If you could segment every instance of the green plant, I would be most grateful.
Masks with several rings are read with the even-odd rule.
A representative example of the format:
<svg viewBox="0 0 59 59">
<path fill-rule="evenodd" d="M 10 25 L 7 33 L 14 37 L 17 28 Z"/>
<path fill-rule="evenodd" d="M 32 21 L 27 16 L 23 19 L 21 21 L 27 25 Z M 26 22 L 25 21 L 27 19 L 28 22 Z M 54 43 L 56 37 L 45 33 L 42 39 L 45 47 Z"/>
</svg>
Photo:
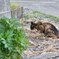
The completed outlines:
<svg viewBox="0 0 59 59">
<path fill-rule="evenodd" d="M 20 28 L 18 20 L 17 20 L 14 18 L 9 18 L 11 19 L 7 18 L 3 17 L 5 18 L 0 18 L 0 59 L 20 59 L 23 52 L 26 48 L 28 45 L 28 41 L 26 37 L 23 29 L 21 28 Z"/>
<path fill-rule="evenodd" d="M 59 21 L 59 18 L 55 16 L 51 15 L 47 15 L 47 17 L 52 19 L 55 20 Z"/>
<path fill-rule="evenodd" d="M 24 14 L 24 18 L 38 18 L 44 15 L 45 15 L 45 14 L 36 10 L 29 12 L 25 12 Z"/>
<path fill-rule="evenodd" d="M 41 18 L 39 17 L 43 18 L 47 18 L 47 17 L 51 19 L 59 21 L 59 18 L 55 16 L 46 14 L 42 12 L 35 10 L 33 10 L 33 11 L 25 13 L 24 14 L 24 18 Z"/>
<path fill-rule="evenodd" d="M 12 11 L 13 10 L 20 7 L 18 4 L 14 3 L 10 3 L 10 7 Z"/>
</svg>

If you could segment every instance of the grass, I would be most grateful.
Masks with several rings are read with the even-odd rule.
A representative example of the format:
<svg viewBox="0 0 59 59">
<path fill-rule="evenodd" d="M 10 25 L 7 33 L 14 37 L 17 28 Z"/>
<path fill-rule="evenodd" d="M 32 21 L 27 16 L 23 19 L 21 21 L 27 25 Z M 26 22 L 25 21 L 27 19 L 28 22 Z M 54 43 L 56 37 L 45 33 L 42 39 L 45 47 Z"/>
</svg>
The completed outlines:
<svg viewBox="0 0 59 59">
<path fill-rule="evenodd" d="M 59 18 L 58 17 L 51 15 L 47 15 L 47 17 L 53 19 L 53 20 L 57 20 L 58 22 Z"/>
<path fill-rule="evenodd" d="M 26 19 L 31 18 L 40 18 L 40 17 L 44 18 L 48 18 L 59 21 L 59 18 L 55 16 L 43 13 L 39 11 L 35 10 L 30 12 L 24 13 L 24 18 L 28 18 Z"/>
</svg>

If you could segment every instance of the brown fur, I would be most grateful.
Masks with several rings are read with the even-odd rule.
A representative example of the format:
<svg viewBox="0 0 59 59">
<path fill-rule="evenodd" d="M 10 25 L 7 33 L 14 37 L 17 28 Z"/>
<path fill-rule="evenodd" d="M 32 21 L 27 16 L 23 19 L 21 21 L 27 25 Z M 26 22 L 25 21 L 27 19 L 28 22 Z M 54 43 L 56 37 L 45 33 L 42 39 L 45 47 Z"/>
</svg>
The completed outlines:
<svg viewBox="0 0 59 59">
<path fill-rule="evenodd" d="M 31 27 L 30 25 L 31 30 L 36 29 L 40 31 L 40 32 L 45 34 L 46 36 L 54 38 L 59 38 L 58 30 L 57 29 L 53 24 L 46 22 L 44 22 L 40 21 L 36 23 L 32 22 L 31 23 Z"/>
</svg>

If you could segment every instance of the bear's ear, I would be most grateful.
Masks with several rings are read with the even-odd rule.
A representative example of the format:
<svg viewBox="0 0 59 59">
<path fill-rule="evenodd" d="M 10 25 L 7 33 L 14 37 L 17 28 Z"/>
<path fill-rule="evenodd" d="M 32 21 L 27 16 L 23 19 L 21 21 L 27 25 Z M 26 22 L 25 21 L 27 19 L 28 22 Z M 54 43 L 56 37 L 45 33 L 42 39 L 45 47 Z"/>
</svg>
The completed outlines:
<svg viewBox="0 0 59 59">
<path fill-rule="evenodd" d="M 42 25 L 42 22 L 40 22 L 40 25 Z"/>
<path fill-rule="evenodd" d="M 41 25 L 44 23 L 41 21 L 39 21 L 38 24 Z"/>
<path fill-rule="evenodd" d="M 31 24 L 34 24 L 34 22 L 31 22 Z"/>
</svg>

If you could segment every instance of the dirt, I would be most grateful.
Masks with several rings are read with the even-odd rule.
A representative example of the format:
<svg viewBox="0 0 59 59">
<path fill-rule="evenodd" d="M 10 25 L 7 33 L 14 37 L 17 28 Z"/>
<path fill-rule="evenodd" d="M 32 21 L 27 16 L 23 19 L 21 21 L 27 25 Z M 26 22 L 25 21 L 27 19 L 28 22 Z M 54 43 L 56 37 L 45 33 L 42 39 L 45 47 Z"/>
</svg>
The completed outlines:
<svg viewBox="0 0 59 59">
<path fill-rule="evenodd" d="M 30 27 L 30 22 L 34 20 L 29 20 L 31 19 L 27 20 L 20 20 L 20 21 L 22 24 L 25 31 L 25 32 L 30 44 L 28 48 L 23 52 L 26 54 L 23 55 L 23 59 L 41 59 L 42 58 L 37 56 L 39 55 L 40 57 L 42 54 L 52 52 L 52 53 L 57 52 L 59 52 L 59 39 L 54 39 L 45 37 L 44 34 L 43 34 L 36 30 L 31 30 Z M 56 26 L 58 30 L 59 26 L 58 28 L 59 24 L 58 26 L 59 23 L 57 22 L 58 23 L 54 23 L 56 22 L 50 19 L 48 21 L 48 17 L 47 19 L 45 19 L 42 21 L 50 22 Z M 45 59 L 48 57 L 43 57 L 42 55 L 43 58 L 42 59 L 46 58 Z M 56 57 L 56 56 L 57 55 L 53 56 Z M 36 19 L 35 21 L 37 21 Z M 49 55 L 49 54 L 48 53 L 48 55 Z M 58 54 L 58 56 L 59 56 L 59 55 Z M 34 57 L 35 57 L 36 58 L 34 58 Z M 51 59 L 52 57 L 51 58 L 49 57 Z"/>
</svg>

